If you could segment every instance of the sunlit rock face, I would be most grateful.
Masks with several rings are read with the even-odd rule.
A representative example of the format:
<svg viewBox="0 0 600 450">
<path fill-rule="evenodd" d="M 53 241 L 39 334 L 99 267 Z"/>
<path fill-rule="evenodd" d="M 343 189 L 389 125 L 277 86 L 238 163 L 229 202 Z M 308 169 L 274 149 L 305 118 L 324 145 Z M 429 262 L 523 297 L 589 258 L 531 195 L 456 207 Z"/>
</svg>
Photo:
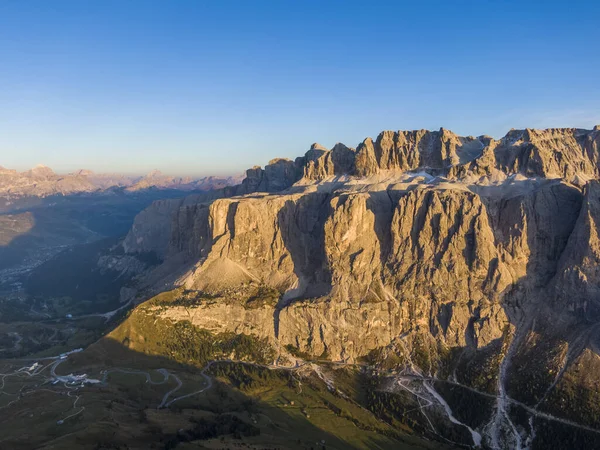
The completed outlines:
<svg viewBox="0 0 600 450">
<path fill-rule="evenodd" d="M 125 242 L 126 253 L 153 251 L 165 258 L 163 265 L 143 278 L 150 287 L 158 274 L 173 273 L 169 286 L 178 286 L 213 298 L 186 311 L 180 307 L 167 308 L 161 315 L 219 332 L 228 331 L 267 338 L 282 357 L 291 355 L 356 363 L 384 354 L 412 373 L 451 380 L 505 400 L 509 394 L 524 404 L 567 418 L 579 403 L 595 412 L 593 401 L 584 397 L 593 384 L 582 373 L 599 365 L 597 352 L 600 287 L 600 239 L 598 235 L 600 191 L 598 184 L 600 131 L 574 129 L 512 130 L 499 141 L 486 136 L 464 137 L 443 129 L 436 131 L 384 131 L 374 140 L 367 138 L 354 149 L 338 143 L 331 150 L 314 143 L 307 153 L 294 161 L 277 159 L 265 168 L 251 168 L 242 184 L 208 197 L 192 197 L 176 202 L 158 202 L 140 215 Z M 518 441 L 506 418 L 495 415 L 481 436 L 491 447 L 500 438 L 509 448 Z M 578 383 L 585 388 L 576 395 L 566 394 Z M 586 415 L 585 426 L 598 426 Z M 559 356 L 569 346 L 568 358 Z"/>
</svg>

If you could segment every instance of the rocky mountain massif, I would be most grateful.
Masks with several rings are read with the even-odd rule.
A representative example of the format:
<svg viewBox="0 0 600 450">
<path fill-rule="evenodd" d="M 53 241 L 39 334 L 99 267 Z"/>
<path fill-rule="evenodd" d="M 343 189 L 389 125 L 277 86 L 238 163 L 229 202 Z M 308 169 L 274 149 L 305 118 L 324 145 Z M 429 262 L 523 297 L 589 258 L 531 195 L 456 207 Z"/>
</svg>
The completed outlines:
<svg viewBox="0 0 600 450">
<path fill-rule="evenodd" d="M 275 364 L 296 365 L 300 360 L 329 361 L 362 368 L 370 375 L 373 402 L 367 407 L 384 417 L 421 423 L 421 432 L 429 437 L 465 447 L 506 448 L 597 448 L 600 444 L 600 234 L 600 128 L 590 129 L 512 130 L 499 141 L 487 136 L 461 137 L 447 130 L 382 132 L 375 140 L 367 138 L 354 149 L 338 143 L 330 150 L 315 143 L 305 155 L 293 161 L 281 159 L 249 170 L 243 184 L 183 199 L 158 201 L 139 215 L 123 244 L 124 256 L 104 257 L 103 264 L 114 266 L 124 259 L 153 252 L 163 262 L 138 274 L 139 301 L 166 289 L 174 289 L 176 300 L 153 309 L 155 315 L 173 323 L 186 321 L 213 334 L 232 332 L 264 340 L 273 349 Z M 127 343 L 132 350 L 144 348 L 132 338 Z"/>
</svg>

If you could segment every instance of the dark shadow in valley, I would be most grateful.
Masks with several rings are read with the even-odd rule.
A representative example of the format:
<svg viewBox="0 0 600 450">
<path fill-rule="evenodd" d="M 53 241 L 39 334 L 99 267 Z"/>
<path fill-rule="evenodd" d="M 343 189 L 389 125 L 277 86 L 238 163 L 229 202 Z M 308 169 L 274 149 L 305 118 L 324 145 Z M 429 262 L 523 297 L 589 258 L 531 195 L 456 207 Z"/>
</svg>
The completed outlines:
<svg viewBox="0 0 600 450">
<path fill-rule="evenodd" d="M 136 215 L 154 201 L 163 198 L 177 198 L 191 193 L 180 191 L 169 191 L 148 190 L 127 194 L 123 193 L 58 196 L 54 196 L 41 199 L 33 206 L 17 207 L 0 214 L 0 240 L 0 270 L 22 265 L 31 265 L 44 260 L 69 246 L 89 242 L 107 237 L 124 236 L 129 231 Z M 9 227 L 21 230 L 15 233 L 10 232 Z"/>
<path fill-rule="evenodd" d="M 98 443 L 105 448 L 144 448 L 173 449 L 190 442 L 201 443 L 208 440 L 221 440 L 221 445 L 228 448 L 245 444 L 303 449 L 317 448 L 338 449 L 355 448 L 351 439 L 356 427 L 364 426 L 360 420 L 352 422 L 336 407 L 318 396 L 320 391 L 327 392 L 326 386 L 319 380 L 303 380 L 304 390 L 298 391 L 297 380 L 289 371 L 270 369 L 253 364 L 222 362 L 207 366 L 207 361 L 198 361 L 194 364 L 181 364 L 168 357 L 143 354 L 112 339 L 104 338 L 82 352 L 73 354 L 56 367 L 56 374 L 87 374 L 89 378 L 106 379 L 106 383 L 92 384 L 73 391 L 80 399 L 77 406 L 69 406 L 73 401 L 55 406 L 55 396 L 49 395 L 47 391 L 64 392 L 62 385 L 48 385 L 35 394 L 36 388 L 25 387 L 23 398 L 4 410 L 0 424 L 2 435 L 1 445 L 11 448 L 38 448 L 44 445 L 55 445 L 59 448 L 97 448 Z M 379 436 L 371 430 L 372 436 L 368 441 L 374 448 L 405 449 L 419 449 L 436 447 L 400 432 Z M 325 430 L 332 425 L 323 422 L 323 429 L 313 420 L 317 417 L 324 421 L 333 418 L 348 428 L 337 436 Z M 204 390 L 171 403 L 165 409 L 155 409 L 166 399 L 170 400 Z M 82 407 L 81 412 L 58 425 L 56 419 L 76 413 Z M 24 433 L 35 424 L 37 432 Z M 21 415 L 24 407 L 32 414 Z M 161 381 L 168 370 L 169 378 Z M 111 374 L 105 377 L 101 371 L 107 371 Z"/>
<path fill-rule="evenodd" d="M 110 260 L 101 265 L 101 258 L 119 257 L 122 247 L 115 244 L 129 231 L 136 215 L 158 198 L 188 195 L 190 192 L 149 190 L 133 193 L 116 192 L 108 194 L 56 196 L 39 199 L 32 207 L 29 201 L 13 207 L 10 213 L 0 214 L 0 322 L 9 323 L 20 320 L 39 322 L 55 317 L 73 316 L 111 311 L 120 306 L 120 289 L 128 283 L 132 274 L 117 266 L 113 267 Z M 157 258 L 149 254 L 138 254 L 139 265 L 149 267 L 158 263 Z"/>
</svg>

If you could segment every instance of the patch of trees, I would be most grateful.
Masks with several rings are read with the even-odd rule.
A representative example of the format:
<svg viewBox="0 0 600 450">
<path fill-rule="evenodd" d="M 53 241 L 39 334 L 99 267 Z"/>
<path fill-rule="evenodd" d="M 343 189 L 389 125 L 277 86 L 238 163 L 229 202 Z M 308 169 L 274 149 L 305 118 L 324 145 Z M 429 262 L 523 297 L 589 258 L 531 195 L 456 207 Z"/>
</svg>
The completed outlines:
<svg viewBox="0 0 600 450">
<path fill-rule="evenodd" d="M 251 390 L 262 387 L 269 387 L 277 384 L 286 383 L 290 384 L 294 381 L 288 372 L 281 370 L 273 370 L 266 368 L 249 364 L 223 363 L 219 363 L 212 366 L 211 371 L 215 376 L 227 379 L 237 388 L 243 391 Z"/>
<path fill-rule="evenodd" d="M 266 286 L 262 285 L 258 287 L 257 292 L 247 300 L 245 304 L 245 308 L 250 309 L 257 309 L 265 306 L 269 306 L 274 307 L 278 304 L 281 294 L 280 292 L 273 288 Z"/>
<path fill-rule="evenodd" d="M 533 422 L 536 430 L 536 437 L 532 444 L 532 450 L 561 449 L 596 449 L 600 448 L 600 434 L 580 429 L 554 421 L 549 421 L 539 418 L 535 418 Z"/>
<path fill-rule="evenodd" d="M 188 321 L 182 321 L 171 324 L 163 339 L 162 344 L 166 349 L 171 357 L 177 361 L 185 363 L 205 363 L 211 360 L 231 358 L 235 359 L 253 361 L 259 363 L 267 363 L 272 361 L 274 357 L 274 352 L 266 339 L 259 339 L 249 335 L 229 333 L 222 333 L 214 335 L 208 331 L 195 326 Z"/>
<path fill-rule="evenodd" d="M 190 419 L 193 425 L 191 429 L 183 430 L 174 435 L 167 436 L 164 448 L 169 449 L 176 448 L 180 443 L 201 440 L 213 439 L 222 436 L 231 435 L 234 439 L 238 439 L 260 435 L 260 429 L 250 424 L 245 423 L 237 417 L 229 414 L 222 414 L 210 419 L 202 418 L 194 418 Z"/>
</svg>

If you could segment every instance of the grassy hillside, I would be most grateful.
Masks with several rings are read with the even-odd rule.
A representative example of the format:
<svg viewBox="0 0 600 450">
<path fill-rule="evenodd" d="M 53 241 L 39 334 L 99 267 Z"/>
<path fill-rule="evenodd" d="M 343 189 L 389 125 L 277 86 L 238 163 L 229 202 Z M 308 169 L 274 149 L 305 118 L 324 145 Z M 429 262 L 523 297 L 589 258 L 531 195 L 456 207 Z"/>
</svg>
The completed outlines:
<svg viewBox="0 0 600 450">
<path fill-rule="evenodd" d="M 226 333 L 212 334 L 185 321 L 174 323 L 156 316 L 152 309 L 157 305 L 166 305 L 178 292 L 166 293 L 132 310 L 117 328 L 84 351 L 70 356 L 60 367 L 60 373 L 85 373 L 99 379 L 105 378 L 106 384 L 87 387 L 81 390 L 81 402 L 87 409 L 60 429 L 48 425 L 47 436 L 53 440 L 46 448 L 68 448 L 75 443 L 82 448 L 134 448 L 181 449 L 202 448 L 373 449 L 440 449 L 440 443 L 431 443 L 413 435 L 411 428 L 404 424 L 388 425 L 361 404 L 366 397 L 361 372 L 358 368 L 308 365 L 292 369 L 276 369 L 269 366 L 276 352 L 268 342 L 249 336 Z M 156 410 L 166 395 L 170 399 L 185 397 L 171 403 L 163 401 L 168 407 Z M 165 373 L 170 375 L 160 382 Z"/>
</svg>

